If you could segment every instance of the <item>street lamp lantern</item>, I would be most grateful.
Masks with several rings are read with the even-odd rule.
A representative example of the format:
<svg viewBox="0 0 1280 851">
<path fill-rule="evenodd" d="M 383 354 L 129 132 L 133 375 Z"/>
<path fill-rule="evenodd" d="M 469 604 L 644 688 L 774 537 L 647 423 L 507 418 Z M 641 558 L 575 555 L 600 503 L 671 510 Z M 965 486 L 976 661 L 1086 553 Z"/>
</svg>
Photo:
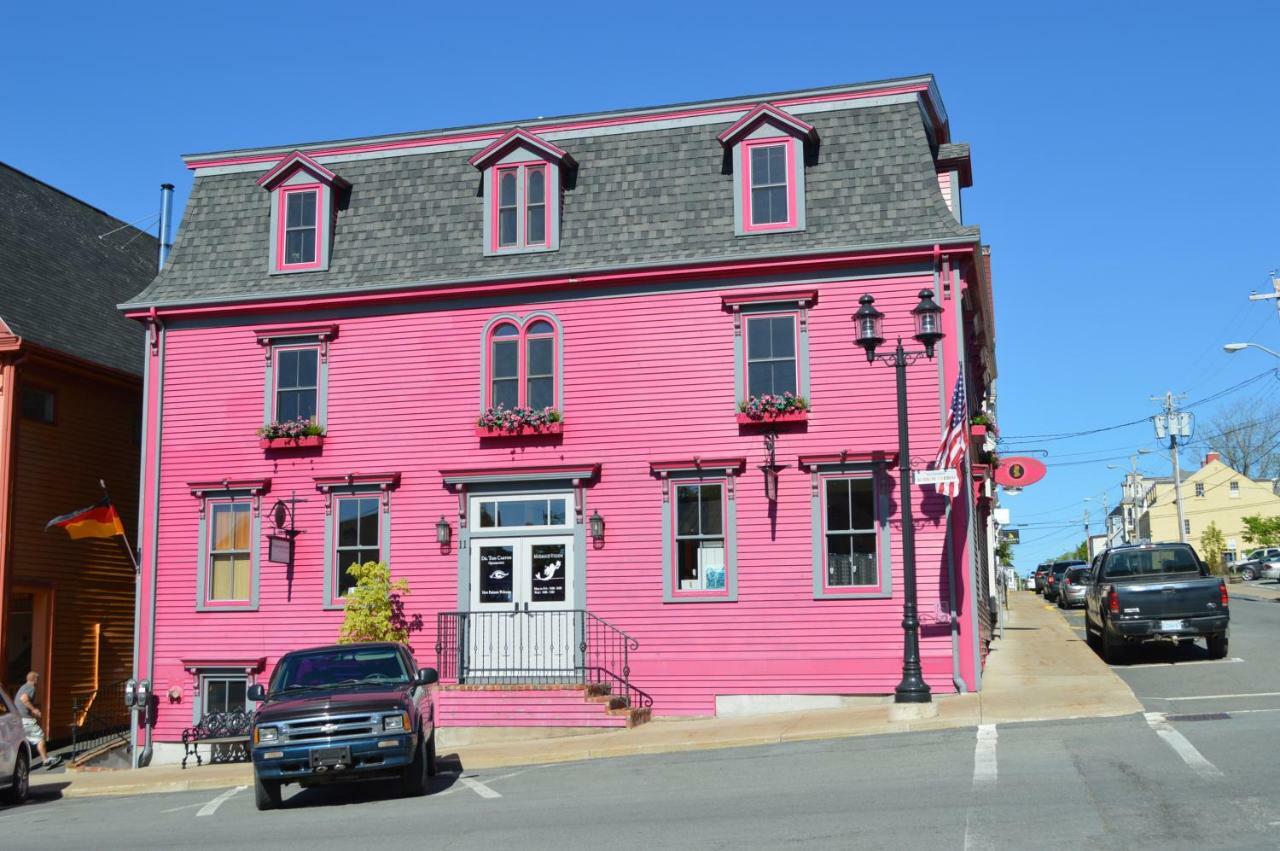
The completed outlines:
<svg viewBox="0 0 1280 851">
<path fill-rule="evenodd" d="M 865 294 L 859 299 L 861 307 L 853 316 L 856 329 L 856 335 L 855 342 L 866 351 L 868 363 L 875 359 L 875 351 L 884 341 L 881 328 L 883 314 L 874 307 L 874 297 L 869 294 Z"/>
<path fill-rule="evenodd" d="M 942 309 L 933 299 L 933 291 L 929 289 L 924 289 L 919 292 L 919 302 L 912 312 L 915 322 L 916 333 L 913 338 L 923 346 L 927 357 L 932 358 L 935 346 L 944 336 L 941 330 L 941 319 Z"/>
</svg>

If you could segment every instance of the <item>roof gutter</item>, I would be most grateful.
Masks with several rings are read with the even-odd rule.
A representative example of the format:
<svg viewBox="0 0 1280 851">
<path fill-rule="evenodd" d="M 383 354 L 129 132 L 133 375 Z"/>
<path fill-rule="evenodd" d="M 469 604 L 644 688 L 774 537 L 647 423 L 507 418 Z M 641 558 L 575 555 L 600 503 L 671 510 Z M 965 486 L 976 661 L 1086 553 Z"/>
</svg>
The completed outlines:
<svg viewBox="0 0 1280 851">
<path fill-rule="evenodd" d="M 358 290 L 324 290 L 260 299 L 197 299 L 168 302 L 128 302 L 117 306 L 128 318 L 176 317 L 324 308 L 356 304 L 391 304 L 431 298 L 458 298 L 484 291 L 492 295 L 496 285 L 502 285 L 502 293 L 523 293 L 569 286 L 608 286 L 660 278 L 667 281 L 688 281 L 722 276 L 820 270 L 854 264 L 915 259 L 933 261 L 940 252 L 975 255 L 981 245 L 978 235 L 872 248 L 770 255 L 762 258 L 741 257 L 695 264 L 615 267 L 588 272 L 562 272 L 541 276 L 515 275 L 494 278 L 424 281 Z"/>
</svg>

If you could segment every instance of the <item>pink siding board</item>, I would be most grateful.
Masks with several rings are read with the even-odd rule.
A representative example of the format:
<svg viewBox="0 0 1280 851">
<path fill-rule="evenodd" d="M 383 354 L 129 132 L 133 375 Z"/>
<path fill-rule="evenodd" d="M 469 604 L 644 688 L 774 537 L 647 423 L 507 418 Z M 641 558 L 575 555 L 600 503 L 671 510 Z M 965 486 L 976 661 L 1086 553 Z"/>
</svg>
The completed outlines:
<svg viewBox="0 0 1280 851">
<path fill-rule="evenodd" d="M 578 727 L 626 727 L 626 717 L 622 715 L 609 715 L 606 704 L 586 701 L 581 690 L 517 691 L 459 691 L 441 690 L 436 697 L 437 723 L 447 727 L 476 726 L 555 726 Z"/>
<path fill-rule="evenodd" d="M 952 193 L 953 191 L 950 172 L 938 172 L 938 178 L 939 186 L 944 199 L 949 209 L 954 210 L 954 201 Z"/>
<path fill-rule="evenodd" d="M 588 610 L 632 634 L 641 644 L 631 661 L 634 682 L 655 697 L 655 714 L 712 714 L 717 693 L 887 693 L 897 683 L 901 657 L 901 532 L 892 491 L 893 597 L 885 600 L 813 600 L 809 476 L 797 468 L 798 455 L 897 447 L 893 370 L 868 364 L 850 341 L 858 295 L 872 291 L 886 316 L 886 336 L 911 335 L 909 312 L 930 276 L 819 285 L 820 299 L 809 316 L 811 417 L 806 429 L 781 431 L 777 446 L 783 471 L 777 510 L 771 518 L 757 466 L 764 461 L 761 435 L 736 425 L 732 316 L 719 305 L 723 290 L 660 292 L 614 298 L 532 302 L 370 316 L 315 315 L 341 326 L 329 352 L 328 433 L 321 452 L 265 457 L 253 432 L 262 420 L 263 357 L 249 323 L 226 327 L 169 326 L 166 364 L 157 600 L 156 692 L 178 685 L 186 690 L 181 704 L 160 706 L 157 739 L 173 740 L 191 720 L 191 679 L 177 660 L 199 654 L 267 656 L 268 671 L 283 651 L 335 639 L 342 613 L 321 609 L 325 505 L 311 477 L 359 471 L 399 471 L 402 483 L 392 495 L 392 572 L 410 582 L 409 614 L 422 614 L 424 629 L 411 638 L 421 664 L 434 664 L 435 614 L 457 608 L 457 496 L 442 488 L 439 469 L 600 462 L 602 475 L 587 491 L 587 512 L 598 510 L 608 521 L 605 545 L 587 550 L 583 572 Z M 737 483 L 738 603 L 662 603 L 661 483 L 649 473 L 649 460 L 697 456 L 746 456 L 748 467 Z M 194 612 L 199 509 L 187 481 L 265 476 L 273 480 L 263 508 L 294 491 L 309 502 L 298 506 L 299 535 L 292 577 L 262 554 L 258 612 Z M 472 430 L 480 399 L 480 351 L 482 325 L 497 312 L 526 313 L 550 309 L 564 324 L 564 436 L 561 441 L 481 442 Z M 915 488 L 920 606 L 926 616 L 949 605 L 940 498 Z M 909 373 L 913 455 L 931 461 L 939 440 L 939 376 L 937 362 L 920 361 Z M 936 693 L 953 691 L 950 628 L 926 625 L 920 644 L 926 676 Z M 434 523 L 442 513 L 454 525 L 455 547 L 443 554 L 435 541 Z"/>
</svg>

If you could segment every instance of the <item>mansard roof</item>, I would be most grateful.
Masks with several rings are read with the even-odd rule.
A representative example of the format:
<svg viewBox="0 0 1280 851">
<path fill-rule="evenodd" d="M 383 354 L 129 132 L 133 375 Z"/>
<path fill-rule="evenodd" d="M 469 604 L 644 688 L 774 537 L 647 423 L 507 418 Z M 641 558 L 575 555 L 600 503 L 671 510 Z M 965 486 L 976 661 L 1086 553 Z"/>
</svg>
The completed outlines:
<svg viewBox="0 0 1280 851">
<path fill-rule="evenodd" d="M 931 76 L 672 106 L 365 139 L 187 156 L 196 177 L 173 254 L 160 277 L 124 307 L 170 306 L 348 294 L 494 282 L 681 264 L 876 250 L 889 247 L 976 244 L 979 229 L 960 225 L 947 207 L 938 185 L 935 150 L 949 139 L 946 115 Z M 718 137 L 764 102 L 794 114 L 821 137 L 806 165 L 806 228 L 802 231 L 735 237 L 732 174 Z M 473 159 L 520 137 L 520 131 L 574 156 L 577 176 L 563 191 L 559 250 L 506 256 L 485 256 L 482 236 L 484 209 Z M 256 182 L 295 150 L 324 167 L 339 170 L 352 186 L 334 224 L 329 269 L 281 276 L 268 274 L 269 206 Z"/>
</svg>

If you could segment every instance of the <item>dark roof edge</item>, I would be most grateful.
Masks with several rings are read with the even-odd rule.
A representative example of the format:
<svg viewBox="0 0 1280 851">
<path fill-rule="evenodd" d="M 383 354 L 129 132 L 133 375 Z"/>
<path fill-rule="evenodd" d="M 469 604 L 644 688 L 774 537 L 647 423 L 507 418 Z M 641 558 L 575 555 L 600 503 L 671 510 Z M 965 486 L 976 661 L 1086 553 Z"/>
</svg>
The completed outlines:
<svg viewBox="0 0 1280 851">
<path fill-rule="evenodd" d="M 137 227 L 133 223 L 126 222 L 114 215 L 85 201 L 69 192 L 17 168 L 6 162 L 0 160 L 0 166 L 9 170 L 33 182 L 41 185 L 55 192 L 88 209 L 98 213 L 122 226 L 131 228 L 145 236 L 149 237 L 158 243 L 158 237 L 154 236 L 149 232 Z"/>
<path fill-rule="evenodd" d="M 280 154 L 349 144 L 386 143 L 464 132 L 491 132 L 518 126 L 535 133 L 540 125 L 562 121 L 616 118 L 657 114 L 677 109 L 743 106 L 780 99 L 856 92 L 901 85 L 926 85 L 936 101 L 935 106 L 943 125 L 948 119 L 933 73 L 920 75 L 785 91 L 639 107 L 562 115 L 531 117 L 473 125 L 467 125 L 303 143 L 186 153 L 180 156 L 187 163 L 215 158 Z"/>
<path fill-rule="evenodd" d="M 497 284 L 531 282 L 546 278 L 566 277 L 659 270 L 672 266 L 692 266 L 709 264 L 796 259 L 832 255 L 865 253 L 889 249 L 917 249 L 937 246 L 952 248 L 973 245 L 976 251 L 981 249 L 980 233 L 975 226 L 974 234 L 905 242 L 873 243 L 841 247 L 824 247 L 820 249 L 759 255 L 732 255 L 702 258 L 669 263 L 643 263 L 583 268 L 540 270 L 536 273 L 435 279 L 343 289 L 320 289 L 281 293 L 256 294 L 252 297 L 198 298 L 163 301 L 137 300 L 116 305 L 119 311 L 133 311 L 166 308 L 213 306 L 227 306 L 265 301 L 284 301 L 309 298 L 341 298 L 377 293 L 411 292 L 415 290 L 485 282 Z"/>
</svg>

